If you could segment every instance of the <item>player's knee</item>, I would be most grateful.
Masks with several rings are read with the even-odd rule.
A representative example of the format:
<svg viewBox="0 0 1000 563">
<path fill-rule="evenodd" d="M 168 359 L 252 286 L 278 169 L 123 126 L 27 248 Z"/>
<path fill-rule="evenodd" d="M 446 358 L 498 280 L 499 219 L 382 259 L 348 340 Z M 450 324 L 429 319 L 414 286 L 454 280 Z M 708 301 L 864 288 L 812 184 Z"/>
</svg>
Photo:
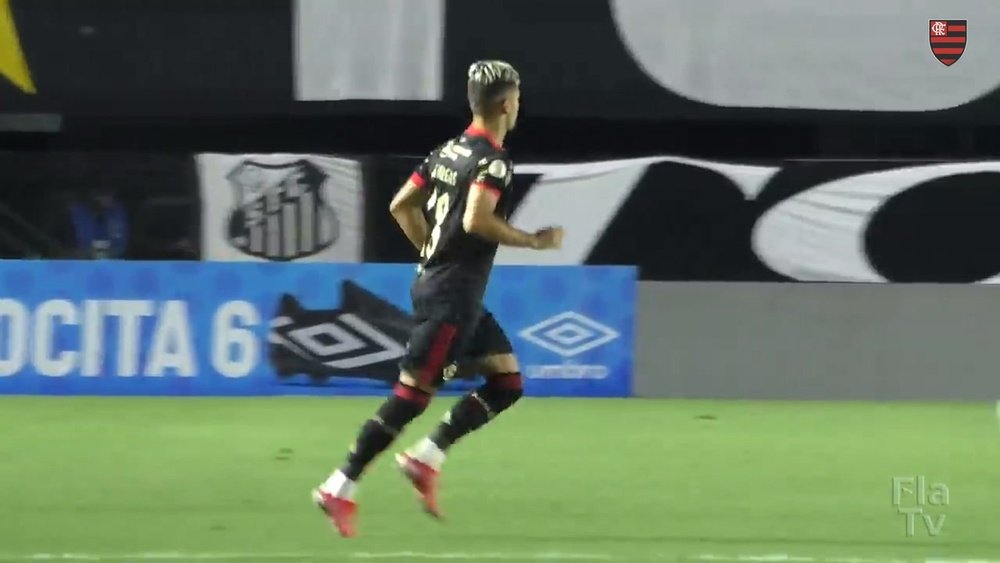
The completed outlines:
<svg viewBox="0 0 1000 563">
<path fill-rule="evenodd" d="M 494 410 L 498 412 L 510 407 L 518 401 L 523 395 L 523 382 L 521 374 L 517 372 L 491 375 L 487 379 L 484 391 L 488 396 Z"/>
<path fill-rule="evenodd" d="M 400 374 L 398 386 L 403 386 L 417 390 L 429 396 L 433 395 L 436 391 L 435 387 L 428 385 L 424 385 L 419 382 L 417 378 L 405 371 Z"/>
<path fill-rule="evenodd" d="M 516 356 L 511 353 L 503 353 L 488 356 L 479 360 L 477 368 L 483 373 L 490 374 L 515 374 L 520 372 Z"/>
<path fill-rule="evenodd" d="M 378 410 L 376 421 L 395 434 L 425 411 L 431 400 L 431 395 L 418 388 L 407 386 L 400 383 L 394 389 L 393 396 Z"/>
<path fill-rule="evenodd" d="M 393 395 L 403 401 L 414 405 L 422 410 L 426 409 L 430 402 L 433 396 L 432 392 L 422 388 L 405 384 L 401 382 L 396 384 L 393 391 Z"/>
<path fill-rule="evenodd" d="M 501 403 L 501 410 L 504 410 L 514 405 L 523 395 L 523 390 L 519 388 L 517 389 L 504 389 L 500 397 Z"/>
</svg>

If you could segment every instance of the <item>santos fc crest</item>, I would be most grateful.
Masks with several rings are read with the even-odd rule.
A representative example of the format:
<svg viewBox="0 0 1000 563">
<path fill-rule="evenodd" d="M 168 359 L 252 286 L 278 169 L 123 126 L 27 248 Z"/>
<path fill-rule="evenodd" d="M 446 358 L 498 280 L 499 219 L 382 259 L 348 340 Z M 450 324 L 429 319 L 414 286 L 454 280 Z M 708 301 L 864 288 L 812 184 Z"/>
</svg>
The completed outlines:
<svg viewBox="0 0 1000 563">
<path fill-rule="evenodd" d="M 245 254 L 274 261 L 289 261 L 317 254 L 332 245 L 339 237 L 339 221 L 332 207 L 325 201 L 323 186 L 329 177 L 322 169 L 304 158 L 287 164 L 273 165 L 245 160 L 226 175 L 234 190 L 235 205 L 228 220 L 228 239 L 231 245 Z"/>
</svg>

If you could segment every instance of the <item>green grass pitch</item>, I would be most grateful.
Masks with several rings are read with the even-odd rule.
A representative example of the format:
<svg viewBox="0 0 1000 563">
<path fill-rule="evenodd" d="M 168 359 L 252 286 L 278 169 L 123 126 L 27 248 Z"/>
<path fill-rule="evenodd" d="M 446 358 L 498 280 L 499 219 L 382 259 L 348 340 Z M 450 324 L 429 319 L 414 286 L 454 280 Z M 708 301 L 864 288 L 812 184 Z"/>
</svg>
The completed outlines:
<svg viewBox="0 0 1000 563">
<path fill-rule="evenodd" d="M 379 399 L 258 398 L 254 399 L 13 398 L 0 398 L 0 560 L 191 561 L 214 560 L 266 562 L 319 561 L 704 561 L 875 562 L 1000 558 L 1000 433 L 993 404 L 870 404 L 866 403 L 528 399 L 456 447 L 444 470 L 441 499 L 447 519 L 443 524 L 424 517 L 387 455 L 379 460 L 361 485 L 358 539 L 339 539 L 309 500 L 309 493 L 341 460 L 360 423 L 372 413 Z M 923 477 L 927 494 L 924 513 L 940 533 L 932 535 L 924 518 L 915 514 L 912 536 L 893 501 L 893 478 Z M 396 445 L 408 446 L 434 424 L 454 399 L 442 396 Z M 917 491 L 901 497 L 903 508 L 914 507 L 919 499 Z"/>
</svg>

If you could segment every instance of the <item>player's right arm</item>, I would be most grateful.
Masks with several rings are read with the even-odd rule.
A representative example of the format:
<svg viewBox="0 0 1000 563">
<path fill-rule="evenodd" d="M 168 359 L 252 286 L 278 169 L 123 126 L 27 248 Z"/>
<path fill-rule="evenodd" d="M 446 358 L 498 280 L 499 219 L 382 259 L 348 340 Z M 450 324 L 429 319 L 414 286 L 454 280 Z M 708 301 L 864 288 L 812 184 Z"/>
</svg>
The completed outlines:
<svg viewBox="0 0 1000 563">
<path fill-rule="evenodd" d="M 423 207 L 428 198 L 428 190 L 424 189 L 425 184 L 429 181 L 427 170 L 427 159 L 417 169 L 397 193 L 390 204 L 390 213 L 413 245 L 419 252 L 427 239 L 429 226 L 423 212 Z"/>
<path fill-rule="evenodd" d="M 529 233 L 513 227 L 494 213 L 503 189 L 507 188 L 508 177 L 507 172 L 508 164 L 500 160 L 494 160 L 488 167 L 484 167 L 470 187 L 465 212 L 462 220 L 463 230 L 506 246 L 540 249 L 557 248 L 561 245 L 562 229 L 557 227 L 543 229 L 535 233 Z"/>
</svg>

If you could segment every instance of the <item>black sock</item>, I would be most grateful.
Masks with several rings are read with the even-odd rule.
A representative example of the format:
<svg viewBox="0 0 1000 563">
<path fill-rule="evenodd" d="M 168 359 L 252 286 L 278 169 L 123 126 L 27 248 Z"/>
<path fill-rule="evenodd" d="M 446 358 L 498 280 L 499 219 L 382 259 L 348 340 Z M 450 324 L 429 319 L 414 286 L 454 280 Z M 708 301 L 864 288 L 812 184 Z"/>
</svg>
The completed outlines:
<svg viewBox="0 0 1000 563">
<path fill-rule="evenodd" d="M 402 429 L 425 410 L 430 400 L 430 395 L 422 391 L 401 385 L 397 385 L 393 396 L 387 399 L 377 412 L 376 416 L 365 422 L 348 457 L 346 466 L 342 470 L 349 479 L 357 481 L 371 461 L 388 448 Z"/>
<path fill-rule="evenodd" d="M 519 373 L 510 374 L 499 374 L 488 378 L 486 383 L 475 391 L 465 396 L 454 406 L 445 419 L 430 436 L 430 440 L 444 452 L 461 438 L 485 425 L 491 419 L 511 406 L 522 396 L 521 378 Z"/>
</svg>

